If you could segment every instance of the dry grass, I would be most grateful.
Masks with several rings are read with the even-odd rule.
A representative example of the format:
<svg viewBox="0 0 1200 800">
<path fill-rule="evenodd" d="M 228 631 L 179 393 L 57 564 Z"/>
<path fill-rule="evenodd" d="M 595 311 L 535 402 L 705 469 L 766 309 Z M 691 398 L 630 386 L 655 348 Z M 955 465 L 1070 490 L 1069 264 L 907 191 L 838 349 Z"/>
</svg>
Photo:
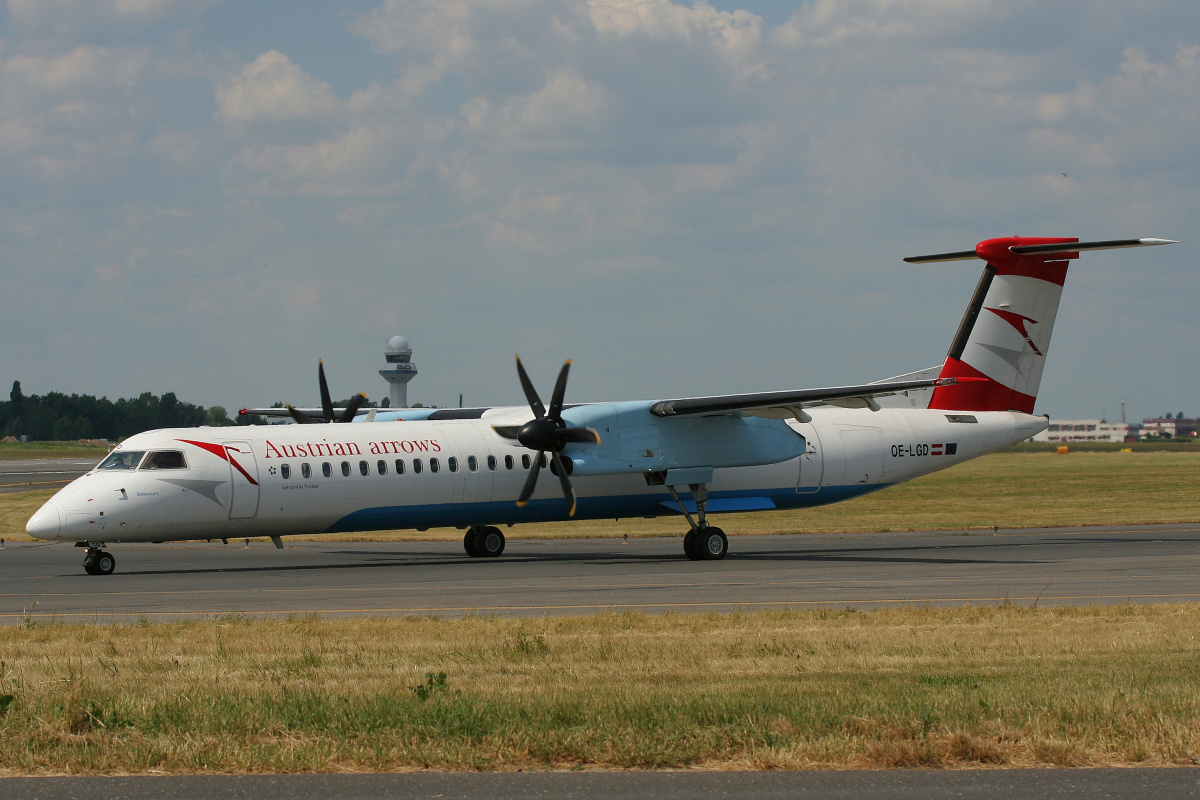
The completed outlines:
<svg viewBox="0 0 1200 800">
<path fill-rule="evenodd" d="M 0 774 L 333 771 L 429 769 L 650 768 L 761 769 L 1196 764 L 1200 759 L 1200 618 L 1194 606 L 1028 609 L 982 608 L 648 616 L 633 614 L 519 620 L 494 618 L 249 621 L 244 619 L 134 626 L 29 626 L 0 629 Z"/>
<path fill-rule="evenodd" d="M 755 534 L 962 529 L 1195 522 L 1200 520 L 1200 507 L 1194 502 L 1194 487 L 1200 484 L 1200 452 L 1085 452 L 1061 456 L 1050 453 L 1004 451 L 846 503 L 806 510 L 713 516 L 716 523 L 732 534 Z M 515 538 L 549 537 L 678 536 L 682 530 L 679 518 L 672 516 L 653 519 L 593 520 L 516 526 L 507 534 Z M 24 523 L 53 491 L 0 495 L 0 536 L 24 541 Z M 320 540 L 440 540 L 461 538 L 461 531 L 436 529 L 425 532 L 405 531 L 306 537 Z"/>
</svg>

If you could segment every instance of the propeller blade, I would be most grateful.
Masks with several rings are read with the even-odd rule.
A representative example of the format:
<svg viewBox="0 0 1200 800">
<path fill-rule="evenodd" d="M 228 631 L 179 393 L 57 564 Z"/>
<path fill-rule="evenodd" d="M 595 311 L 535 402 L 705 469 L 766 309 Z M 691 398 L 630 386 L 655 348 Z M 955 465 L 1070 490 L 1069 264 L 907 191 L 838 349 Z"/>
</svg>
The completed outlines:
<svg viewBox="0 0 1200 800">
<path fill-rule="evenodd" d="M 560 420 L 568 374 L 572 362 L 569 358 L 564 364 L 561 370 L 555 385 L 548 413 L 549 418 L 557 420 Z"/>
<path fill-rule="evenodd" d="M 567 475 L 567 468 L 558 452 L 551 452 L 551 456 L 558 478 L 569 507 L 568 515 L 572 517 L 575 515 L 577 503 L 575 494 L 571 483 Z"/>
<path fill-rule="evenodd" d="M 536 486 L 538 476 L 541 466 L 544 451 L 538 451 L 522 490 L 517 500 L 517 505 L 520 507 L 524 506 L 532 495 Z"/>
<path fill-rule="evenodd" d="M 540 418 L 546 415 L 546 411 L 522 364 L 518 355 L 516 358 L 516 364 L 521 385 L 528 402 L 536 417 Z"/>
<path fill-rule="evenodd" d="M 335 421 L 334 413 L 331 399 L 323 366 L 323 360 L 319 358 L 319 364 L 318 373 L 320 393 L 324 422 L 331 423 Z"/>
<path fill-rule="evenodd" d="M 579 428 L 567 428 L 561 432 L 565 442 L 570 443 L 585 443 L 600 444 L 600 436 L 594 428 L 588 427 L 583 427 Z"/>
<path fill-rule="evenodd" d="M 352 421 L 360 408 L 367 399 L 364 393 L 360 392 L 350 400 L 350 402 L 343 412 L 339 421 L 343 423 L 348 423 Z M 332 409 L 330 412 L 332 418 Z"/>
<path fill-rule="evenodd" d="M 288 403 L 285 407 L 290 417 L 298 424 L 311 424 L 315 422 L 314 420 L 299 411 L 289 404 Z"/>
<path fill-rule="evenodd" d="M 518 439 L 518 433 L 520 429 L 520 426 L 510 425 L 508 426 L 498 425 L 491 426 L 495 432 L 500 436 L 507 439 L 514 440 Z"/>
</svg>

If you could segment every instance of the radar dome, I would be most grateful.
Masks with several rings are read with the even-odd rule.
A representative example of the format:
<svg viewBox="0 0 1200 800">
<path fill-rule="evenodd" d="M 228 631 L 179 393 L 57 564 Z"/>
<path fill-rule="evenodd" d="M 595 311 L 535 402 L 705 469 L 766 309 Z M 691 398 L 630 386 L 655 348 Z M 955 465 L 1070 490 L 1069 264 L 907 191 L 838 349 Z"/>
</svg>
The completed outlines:
<svg viewBox="0 0 1200 800">
<path fill-rule="evenodd" d="M 392 336 L 388 341 L 386 351 L 389 353 L 396 353 L 407 352 L 411 353 L 411 348 L 409 340 L 405 337 L 401 335 Z"/>
</svg>

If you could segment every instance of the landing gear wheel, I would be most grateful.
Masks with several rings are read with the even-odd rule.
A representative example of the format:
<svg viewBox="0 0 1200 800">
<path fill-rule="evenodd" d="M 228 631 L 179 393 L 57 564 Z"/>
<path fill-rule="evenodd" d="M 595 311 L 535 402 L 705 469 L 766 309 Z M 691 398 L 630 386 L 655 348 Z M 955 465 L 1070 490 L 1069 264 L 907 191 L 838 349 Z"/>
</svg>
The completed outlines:
<svg viewBox="0 0 1200 800">
<path fill-rule="evenodd" d="M 696 537 L 695 548 L 699 552 L 699 557 L 705 560 L 721 560 L 726 556 L 728 548 L 728 541 L 724 532 L 719 527 L 702 527 Z"/>
<path fill-rule="evenodd" d="M 491 526 L 480 529 L 476 538 L 476 547 L 480 555 L 487 557 L 498 557 L 503 553 L 506 543 L 505 537 L 498 527 Z"/>
<path fill-rule="evenodd" d="M 115 569 L 115 559 L 112 555 L 105 551 L 101 551 L 96 557 L 94 563 L 96 574 L 103 575 L 109 575 L 113 573 Z"/>
<path fill-rule="evenodd" d="M 83 563 L 84 568 L 87 573 L 91 575 L 109 575 L 113 573 L 115 569 L 115 558 L 109 553 L 105 551 L 89 551 Z"/>
<path fill-rule="evenodd" d="M 468 556 L 473 558 L 480 557 L 482 554 L 478 546 L 479 536 L 480 530 L 473 527 L 467 530 L 463 540 L 464 548 Z"/>
<path fill-rule="evenodd" d="M 696 549 L 696 543 L 697 535 L 695 530 L 689 530 L 684 539 L 684 550 L 689 560 L 700 560 L 702 556 Z"/>
</svg>

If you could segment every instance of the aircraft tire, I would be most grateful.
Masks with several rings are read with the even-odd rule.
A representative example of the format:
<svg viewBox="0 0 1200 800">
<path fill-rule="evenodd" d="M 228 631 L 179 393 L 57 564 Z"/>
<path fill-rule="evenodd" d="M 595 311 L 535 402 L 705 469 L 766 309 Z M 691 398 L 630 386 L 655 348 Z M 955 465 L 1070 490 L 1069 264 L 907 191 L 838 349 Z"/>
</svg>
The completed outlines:
<svg viewBox="0 0 1200 800">
<path fill-rule="evenodd" d="M 728 548 L 727 535 L 719 528 L 710 526 L 701 529 L 696 541 L 695 548 L 698 552 L 701 559 L 706 560 L 721 560 L 726 556 Z"/>
<path fill-rule="evenodd" d="M 500 529 L 494 526 L 489 526 L 481 529 L 476 538 L 476 546 L 480 555 L 487 557 L 499 557 L 505 549 L 506 541 L 504 536 Z"/>
<path fill-rule="evenodd" d="M 115 559 L 112 555 L 105 551 L 100 551 L 92 561 L 90 573 L 97 575 L 111 575 L 115 569 Z"/>
<path fill-rule="evenodd" d="M 472 527 L 467 530 L 463 540 L 464 548 L 468 556 L 474 558 L 480 557 L 482 554 L 478 547 L 479 535 L 478 537 L 479 529 Z"/>
<path fill-rule="evenodd" d="M 697 533 L 693 530 L 689 530 L 684 539 L 684 550 L 689 560 L 701 560 L 702 554 L 697 550 L 696 545 Z"/>
</svg>

